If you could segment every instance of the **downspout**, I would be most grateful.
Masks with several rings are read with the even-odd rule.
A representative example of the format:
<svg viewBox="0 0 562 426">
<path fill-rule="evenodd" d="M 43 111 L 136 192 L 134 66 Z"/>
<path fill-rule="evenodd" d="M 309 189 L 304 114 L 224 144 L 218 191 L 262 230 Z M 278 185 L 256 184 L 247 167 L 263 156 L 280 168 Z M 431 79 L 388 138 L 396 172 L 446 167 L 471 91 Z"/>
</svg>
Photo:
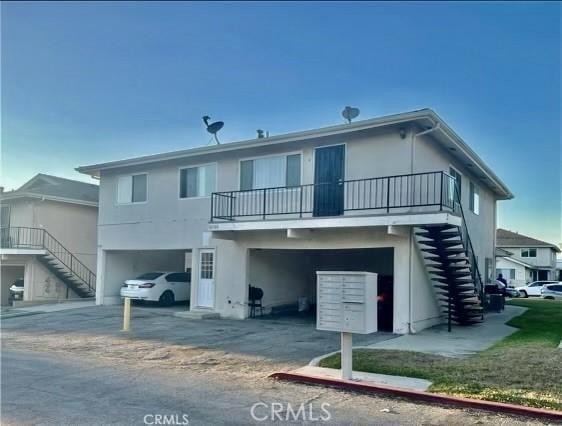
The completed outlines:
<svg viewBox="0 0 562 426">
<path fill-rule="evenodd" d="M 413 288 L 412 284 L 413 268 L 413 245 L 415 244 L 413 226 L 410 227 L 409 250 L 409 333 L 413 334 L 417 333 L 413 325 Z M 440 129 L 440 122 L 435 123 L 431 119 L 432 127 L 417 133 L 412 131 L 411 144 L 411 166 L 410 164 L 411 174 L 414 174 L 415 144 L 416 137 L 428 134 L 436 130 Z"/>
</svg>

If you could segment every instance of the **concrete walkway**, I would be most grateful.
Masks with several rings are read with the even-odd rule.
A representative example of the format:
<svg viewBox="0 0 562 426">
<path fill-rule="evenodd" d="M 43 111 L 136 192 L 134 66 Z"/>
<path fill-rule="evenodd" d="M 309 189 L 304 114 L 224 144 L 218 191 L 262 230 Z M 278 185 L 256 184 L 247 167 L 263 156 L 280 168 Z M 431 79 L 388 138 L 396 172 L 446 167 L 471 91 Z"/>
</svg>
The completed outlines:
<svg viewBox="0 0 562 426">
<path fill-rule="evenodd" d="M 40 313 L 55 312 L 73 309 L 95 306 L 95 301 L 93 300 L 82 301 L 78 301 L 55 303 L 48 303 L 38 304 L 34 306 L 27 306 L 19 308 L 12 308 L 8 311 L 11 313 Z"/>
<path fill-rule="evenodd" d="M 363 372 L 357 371 L 352 372 L 353 381 L 373 383 L 374 384 L 412 390 L 425 391 L 431 386 L 432 382 L 424 379 L 405 377 Z M 292 372 L 309 376 L 324 377 L 339 379 L 342 377 L 342 372 L 338 369 L 327 368 L 311 366 L 310 365 L 295 370 Z"/>
<path fill-rule="evenodd" d="M 507 305 L 502 313 L 487 313 L 483 323 L 470 326 L 453 326 L 453 330 L 449 333 L 445 324 L 426 329 L 416 334 L 404 335 L 397 338 L 372 344 L 366 347 L 372 349 L 382 349 L 412 351 L 452 357 L 463 357 L 472 355 L 489 347 L 518 330 L 505 324 L 509 320 L 524 313 L 527 309 L 522 307 Z"/>
</svg>

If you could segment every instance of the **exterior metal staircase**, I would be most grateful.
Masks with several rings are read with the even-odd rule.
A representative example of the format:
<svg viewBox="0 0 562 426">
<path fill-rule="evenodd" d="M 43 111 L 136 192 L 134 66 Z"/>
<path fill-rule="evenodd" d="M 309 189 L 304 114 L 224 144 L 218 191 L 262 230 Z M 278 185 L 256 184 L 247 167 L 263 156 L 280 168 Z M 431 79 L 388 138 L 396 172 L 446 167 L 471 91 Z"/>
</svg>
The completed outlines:
<svg viewBox="0 0 562 426">
<path fill-rule="evenodd" d="M 462 225 L 458 226 L 448 224 L 420 226 L 415 229 L 416 240 L 422 254 L 428 272 L 433 283 L 442 312 L 447 316 L 449 332 L 453 321 L 460 325 L 468 325 L 483 321 L 484 287 L 462 209 L 461 203 L 455 203 L 455 210 L 461 211 Z"/>
<path fill-rule="evenodd" d="M 96 275 L 87 267 L 71 252 L 66 248 L 44 228 L 16 227 L 10 227 L 0 229 L 0 245 L 2 248 L 17 249 L 33 249 L 44 250 L 45 254 L 38 255 L 38 259 L 46 268 L 79 296 L 83 298 L 95 296 L 95 291 Z"/>
</svg>

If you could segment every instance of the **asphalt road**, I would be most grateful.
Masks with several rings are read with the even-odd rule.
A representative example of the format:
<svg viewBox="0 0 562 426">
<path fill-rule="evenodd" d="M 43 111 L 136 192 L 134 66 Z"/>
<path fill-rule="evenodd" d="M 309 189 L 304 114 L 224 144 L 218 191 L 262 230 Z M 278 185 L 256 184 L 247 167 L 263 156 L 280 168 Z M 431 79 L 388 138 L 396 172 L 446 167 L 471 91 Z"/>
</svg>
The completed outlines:
<svg viewBox="0 0 562 426">
<path fill-rule="evenodd" d="M 482 412 L 411 403 L 406 401 L 353 394 L 337 390 L 275 381 L 262 377 L 252 381 L 233 380 L 233 376 L 200 369 L 160 369 L 157 364 L 150 364 L 134 359 L 99 360 L 93 357 L 3 348 L 1 362 L 1 425 L 53 424 L 102 424 L 106 425 L 121 424 L 170 424 L 196 425 L 235 424 L 303 424 L 315 419 L 318 423 L 333 424 L 435 424 L 452 425 L 485 424 L 501 425 L 534 424 L 525 420 Z M 251 414 L 251 407 L 257 403 L 254 418 Z M 302 403 L 305 410 L 299 412 Z"/>
</svg>

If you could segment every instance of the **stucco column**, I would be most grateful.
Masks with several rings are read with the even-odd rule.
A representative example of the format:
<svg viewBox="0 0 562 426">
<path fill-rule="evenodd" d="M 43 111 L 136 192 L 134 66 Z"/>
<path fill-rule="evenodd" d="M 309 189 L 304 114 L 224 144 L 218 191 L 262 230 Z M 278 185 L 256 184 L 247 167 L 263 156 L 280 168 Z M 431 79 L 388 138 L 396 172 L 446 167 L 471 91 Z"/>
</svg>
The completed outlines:
<svg viewBox="0 0 562 426">
<path fill-rule="evenodd" d="M 104 285 L 105 281 L 106 261 L 106 251 L 101 248 L 101 246 L 98 246 L 97 251 L 97 257 L 96 280 L 96 305 L 104 305 Z"/>
</svg>

